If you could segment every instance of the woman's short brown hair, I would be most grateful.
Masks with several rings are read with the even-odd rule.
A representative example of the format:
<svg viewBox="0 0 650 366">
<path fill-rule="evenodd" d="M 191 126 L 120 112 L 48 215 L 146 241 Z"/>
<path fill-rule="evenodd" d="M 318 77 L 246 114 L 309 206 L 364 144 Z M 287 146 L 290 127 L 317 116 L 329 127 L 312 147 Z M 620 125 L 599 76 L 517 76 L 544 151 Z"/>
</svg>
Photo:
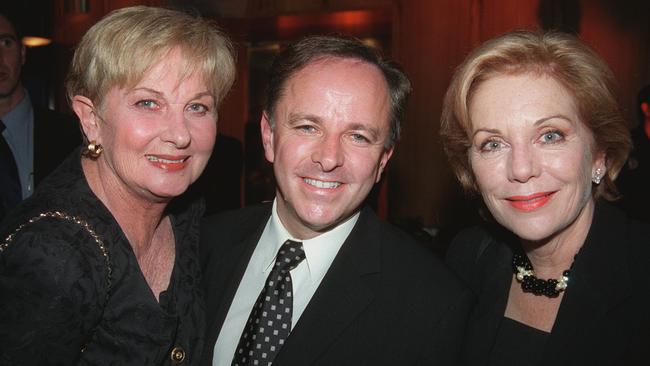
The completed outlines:
<svg viewBox="0 0 650 366">
<path fill-rule="evenodd" d="M 618 196 L 614 181 L 625 162 L 631 148 L 629 132 L 616 98 L 614 77 L 606 63 L 590 48 L 573 36 L 557 32 L 514 31 L 488 41 L 472 51 L 455 72 L 445 97 L 441 120 L 441 137 L 445 151 L 449 158 L 451 166 L 464 189 L 471 192 L 476 191 L 476 181 L 469 162 L 468 151 L 471 145 L 470 138 L 472 127 L 468 108 L 472 96 L 482 82 L 496 75 L 530 73 L 550 76 L 566 88 L 573 97 L 582 123 L 590 130 L 594 138 L 596 152 L 605 152 L 607 172 L 601 184 L 594 188 L 594 197 L 602 196 L 611 200 Z"/>
<path fill-rule="evenodd" d="M 141 6 L 135 6 L 115 10 L 99 21 L 85 34 L 76 50 L 66 84 L 68 98 L 78 95 L 86 96 L 100 107 L 104 97 L 110 88 L 115 86 L 128 87 L 136 85 L 144 76 L 149 69 L 165 57 L 173 49 L 179 47 L 182 51 L 184 63 L 182 68 L 188 76 L 195 71 L 200 72 L 218 105 L 232 85 L 235 77 L 235 64 L 230 40 L 212 22 L 202 18 L 171 9 Z"/>
</svg>

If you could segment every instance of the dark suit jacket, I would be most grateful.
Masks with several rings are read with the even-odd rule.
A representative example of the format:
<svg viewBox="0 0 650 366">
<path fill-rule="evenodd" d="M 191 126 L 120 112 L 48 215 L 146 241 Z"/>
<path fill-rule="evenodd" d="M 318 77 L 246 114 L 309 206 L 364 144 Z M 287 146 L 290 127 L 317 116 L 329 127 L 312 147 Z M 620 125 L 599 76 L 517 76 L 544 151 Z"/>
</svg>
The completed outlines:
<svg viewBox="0 0 650 366">
<path fill-rule="evenodd" d="M 204 198 L 206 207 L 205 212 L 205 216 L 228 210 L 236 209 L 241 207 L 241 192 L 243 164 L 243 150 L 241 142 L 238 139 L 218 133 L 216 139 L 213 151 L 204 171 L 201 175 L 189 188 L 181 197 L 189 202 L 192 202 L 200 197 Z"/>
<path fill-rule="evenodd" d="M 468 290 L 464 289 L 456 278 L 426 249 L 422 248 L 405 234 L 380 220 L 370 209 L 365 208 L 354 228 L 342 246 L 316 292 L 275 360 L 273 365 L 418 365 L 422 364 L 455 365 L 468 313 L 473 300 Z M 207 337 L 202 364 L 210 366 L 215 342 L 251 255 L 270 216 L 271 204 L 243 209 L 204 220 L 201 241 L 207 311 Z"/>
<path fill-rule="evenodd" d="M 34 106 L 34 182 L 36 186 L 58 166 L 59 166 L 72 151 L 81 144 L 81 136 L 78 122 L 76 118 L 44 108 Z"/>
<path fill-rule="evenodd" d="M 81 137 L 80 132 L 76 118 L 33 105 L 34 125 L 34 183 L 37 187 L 43 179 L 58 167 L 73 150 L 81 144 Z M 11 211 L 0 203 L 0 222 Z"/>
<path fill-rule="evenodd" d="M 647 225 L 628 220 L 623 213 L 608 204 L 600 203 L 596 208 L 594 219 L 585 243 L 576 257 L 569 284 L 563 299 L 553 328 L 544 350 L 541 365 L 621 365 L 650 363 L 650 273 L 650 229 Z M 465 231 L 458 235 L 447 254 L 447 261 L 450 267 L 461 276 L 477 295 L 478 303 L 470 318 L 464 352 L 465 362 L 471 365 L 485 365 L 490 357 L 495 338 L 505 312 L 512 275 L 512 247 L 517 239 L 504 230 L 493 227 L 476 228 Z"/>
</svg>

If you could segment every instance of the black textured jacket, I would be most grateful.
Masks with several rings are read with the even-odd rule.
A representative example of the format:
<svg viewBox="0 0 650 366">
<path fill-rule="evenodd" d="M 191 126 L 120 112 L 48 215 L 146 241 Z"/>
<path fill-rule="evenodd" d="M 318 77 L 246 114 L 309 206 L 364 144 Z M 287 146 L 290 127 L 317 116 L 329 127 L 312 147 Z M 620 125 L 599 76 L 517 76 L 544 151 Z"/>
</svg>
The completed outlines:
<svg viewBox="0 0 650 366">
<path fill-rule="evenodd" d="M 168 290 L 160 294 L 159 304 L 145 280 L 129 243 L 113 216 L 91 191 L 82 173 L 78 149 L 52 174 L 43 182 L 34 195 L 6 217 L 0 229 L 1 242 L 19 225 L 43 212 L 60 211 L 85 221 L 101 238 L 111 261 L 111 289 L 108 295 L 108 268 L 102 252 L 88 231 L 75 223 L 57 218 L 44 218 L 23 228 L 0 254 L 0 365 L 160 365 L 173 364 L 172 353 L 186 365 L 195 364 L 202 348 L 201 336 L 204 331 L 204 303 L 198 283 L 200 274 L 197 254 L 199 218 L 203 209 L 198 204 L 175 210 L 169 207 L 176 241 L 176 258 Z"/>
<path fill-rule="evenodd" d="M 561 303 L 554 326 L 542 352 L 542 359 L 539 365 L 567 366 L 592 365 L 625 365 L 648 364 L 650 360 L 650 285 L 650 226 L 627 219 L 622 212 L 608 204 L 602 202 L 597 204 L 590 231 L 572 267 L 570 281 Z M 463 353 L 466 365 L 486 365 L 493 356 L 492 352 L 497 333 L 504 317 L 512 276 L 512 249 L 517 239 L 504 229 L 494 226 L 470 228 L 457 236 L 447 253 L 447 263 L 473 290 L 477 296 L 478 303 L 470 319 Z M 508 365 L 493 359 L 493 364 Z M 519 347 L 513 343 L 512 349 Z"/>
</svg>

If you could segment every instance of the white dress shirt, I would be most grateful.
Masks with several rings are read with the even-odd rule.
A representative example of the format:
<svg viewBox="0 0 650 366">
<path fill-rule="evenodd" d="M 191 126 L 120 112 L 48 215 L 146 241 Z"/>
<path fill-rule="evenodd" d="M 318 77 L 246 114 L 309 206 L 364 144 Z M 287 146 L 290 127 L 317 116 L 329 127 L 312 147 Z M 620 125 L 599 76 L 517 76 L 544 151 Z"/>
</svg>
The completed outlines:
<svg viewBox="0 0 650 366">
<path fill-rule="evenodd" d="M 273 266 L 277 253 L 282 245 L 287 239 L 302 242 L 306 258 L 295 268 L 290 272 L 293 286 L 293 301 L 292 328 L 294 328 L 342 245 L 352 230 L 359 216 L 359 212 L 335 228 L 314 238 L 307 240 L 299 240 L 290 235 L 281 222 L 277 213 L 276 199 L 273 204 L 271 216 L 252 255 L 230 307 L 214 347 L 212 366 L 230 366 L 238 343 L 253 306 L 257 299 Z"/>
</svg>

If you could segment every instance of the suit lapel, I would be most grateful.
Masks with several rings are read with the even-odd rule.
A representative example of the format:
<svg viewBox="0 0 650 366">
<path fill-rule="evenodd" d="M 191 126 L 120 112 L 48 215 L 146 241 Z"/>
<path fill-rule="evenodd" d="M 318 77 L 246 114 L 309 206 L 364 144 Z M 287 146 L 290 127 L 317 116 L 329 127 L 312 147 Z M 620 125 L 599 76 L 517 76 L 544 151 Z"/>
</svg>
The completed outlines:
<svg viewBox="0 0 650 366">
<path fill-rule="evenodd" d="M 225 252 L 220 254 L 215 254 L 221 256 L 219 260 L 212 263 L 220 271 L 210 272 L 214 274 L 211 283 L 216 283 L 220 285 L 215 287 L 211 290 L 219 297 L 217 301 L 208 301 L 207 306 L 216 306 L 217 310 L 213 312 L 208 309 L 207 314 L 214 314 L 214 317 L 208 317 L 207 321 L 208 327 L 206 346 L 210 345 L 214 346 L 235 295 L 253 252 L 263 232 L 265 226 L 270 216 L 270 206 L 267 214 L 259 223 L 257 228 L 251 232 L 251 234 Z M 209 352 L 211 360 L 212 352 Z"/>
<path fill-rule="evenodd" d="M 354 229 L 344 243 L 324 278 L 276 359 L 276 364 L 307 365 L 313 363 L 350 324 L 374 299 L 374 292 L 368 285 L 367 281 L 380 272 L 381 239 L 377 234 L 378 230 L 372 226 L 379 220 L 369 209 L 364 209 Z"/>
<path fill-rule="evenodd" d="M 625 300 L 633 292 L 627 284 L 631 283 L 630 274 L 626 266 L 628 253 L 625 244 L 625 222 L 624 218 L 610 211 L 614 209 L 605 205 L 598 205 L 589 234 L 575 261 L 569 286 L 560 307 L 552 333 L 546 348 L 544 363 L 563 364 L 566 358 L 572 355 L 568 347 L 572 347 L 576 339 L 584 338 L 584 334 L 589 334 L 591 329 L 598 325 L 601 319 L 607 314 L 608 310 Z M 618 243 L 616 248 L 611 244 Z"/>
<path fill-rule="evenodd" d="M 489 359 L 499 327 L 504 316 L 508 298 L 512 275 L 511 263 L 512 251 L 508 246 L 500 243 L 489 247 L 479 260 L 487 264 L 486 266 L 478 264 L 477 267 L 481 268 L 482 272 L 477 274 L 482 285 L 478 297 L 479 301 L 471 317 L 465 343 L 472 348 L 465 351 L 465 357 L 472 360 L 482 360 L 486 365 Z"/>
</svg>

